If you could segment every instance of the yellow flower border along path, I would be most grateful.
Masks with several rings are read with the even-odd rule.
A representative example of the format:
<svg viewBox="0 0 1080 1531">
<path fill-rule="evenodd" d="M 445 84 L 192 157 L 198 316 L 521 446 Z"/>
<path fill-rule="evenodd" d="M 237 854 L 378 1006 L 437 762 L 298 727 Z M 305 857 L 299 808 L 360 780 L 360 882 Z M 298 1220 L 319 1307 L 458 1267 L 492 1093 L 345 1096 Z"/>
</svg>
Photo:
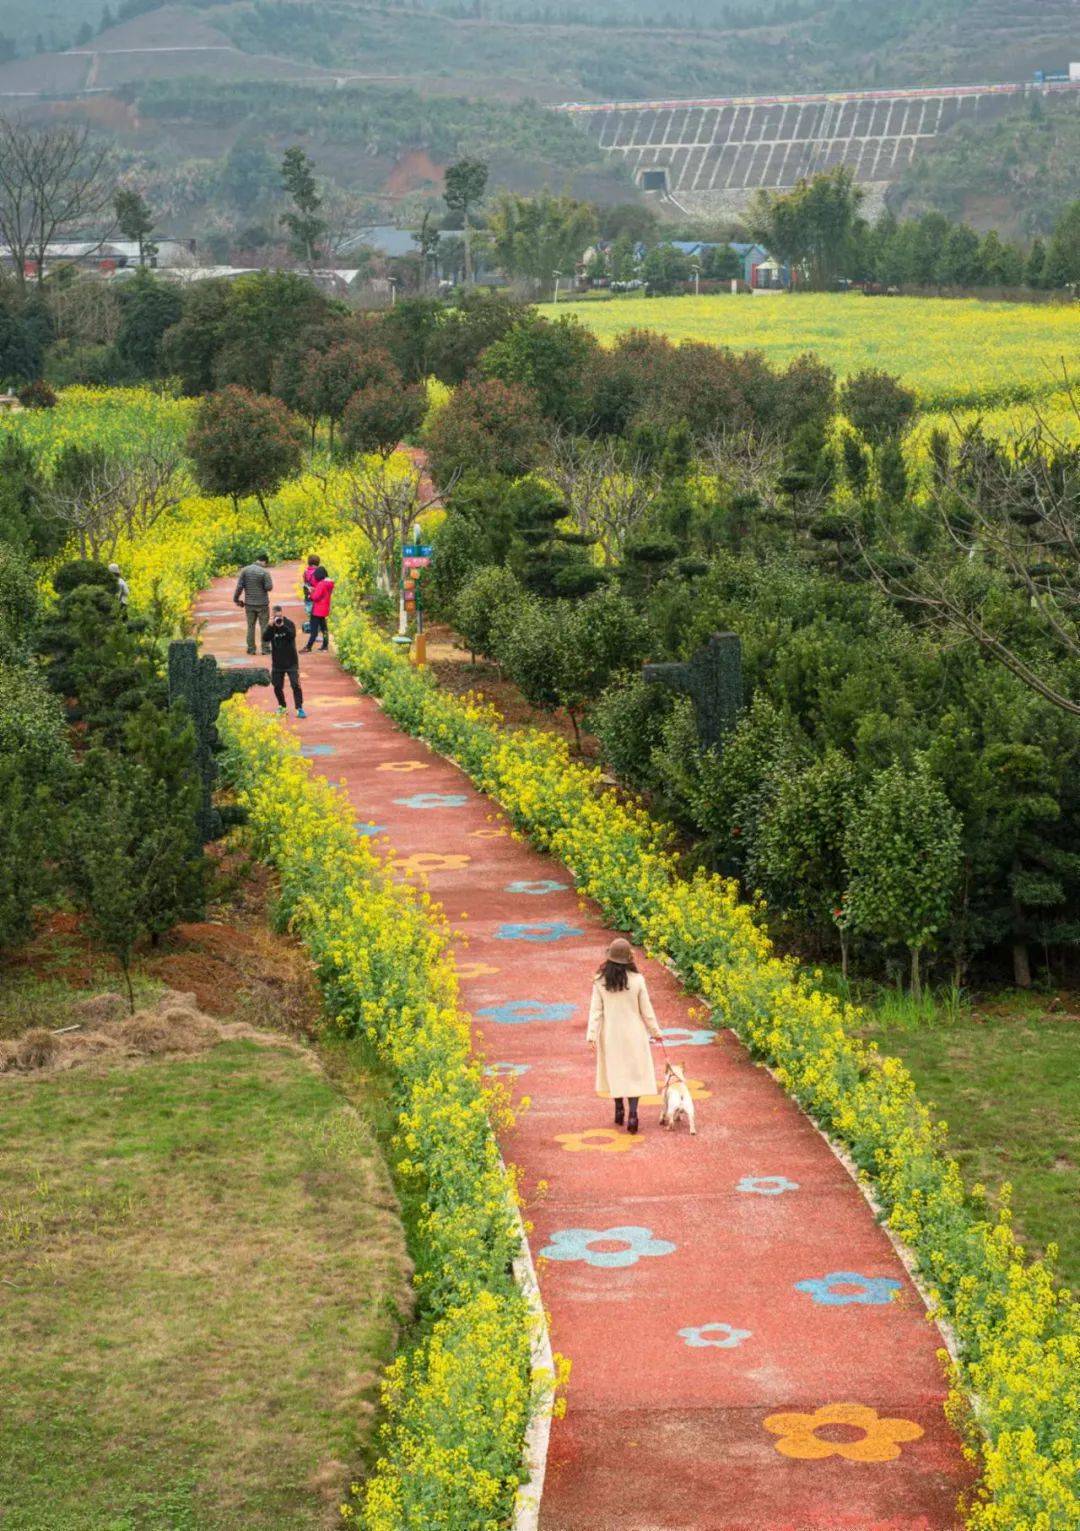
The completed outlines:
<svg viewBox="0 0 1080 1531">
<path fill-rule="evenodd" d="M 228 774 L 249 817 L 255 849 L 280 872 L 283 912 L 316 961 L 333 1030 L 362 1037 L 391 1084 L 396 1123 L 392 1146 L 396 1176 L 416 1237 L 420 1339 L 389 1366 L 382 1389 L 386 1420 L 380 1436 L 380 1457 L 358 1500 L 341 1511 L 373 1531 L 431 1528 L 489 1531 L 504 1527 L 516 1496 L 522 1528 L 534 1523 L 556 1370 L 551 1354 L 512 1184 L 495 1142 L 479 1066 L 472 1058 L 469 1022 L 460 1011 L 445 919 L 428 897 L 390 879 L 387 865 L 354 830 L 345 798 L 300 760 L 297 743 L 267 716 L 234 702 L 222 714 Z M 533 1475 L 531 1497 L 521 1489 L 523 1440 Z"/>
<path fill-rule="evenodd" d="M 302 749 L 357 814 L 355 826 L 395 845 L 394 877 L 416 856 L 449 858 L 450 870 L 432 870 L 465 960 L 457 964 L 476 1034 L 495 1061 L 485 1071 L 530 1091 L 534 1104 L 514 1122 L 509 1142 L 534 1206 L 532 1230 L 555 1340 L 575 1358 L 571 1407 L 552 1431 L 543 1516 L 566 1531 L 621 1524 L 631 1501 L 642 1523 L 721 1528 L 833 1527 L 842 1517 L 862 1531 L 894 1520 L 898 1507 L 938 1531 L 957 1527 L 956 1496 L 973 1481 L 941 1410 L 945 1390 L 925 1309 L 881 1229 L 815 1129 L 733 1039 L 698 1027 L 694 1002 L 663 965 L 643 964 L 672 1047 L 693 1046 L 699 1099 L 713 1099 L 697 1137 L 656 1132 L 656 1108 L 647 1111 L 640 1140 L 630 1156 L 568 1148 L 566 1139 L 611 1116 L 597 1104 L 582 1035 L 585 999 L 611 924 L 576 895 L 560 867 L 527 849 L 456 767 L 408 738 L 331 656 L 313 655 L 302 663 L 308 719 L 296 725 Z M 898 1458 L 849 1471 L 841 1459 L 793 1471 L 762 1422 L 773 1413 L 854 1401 L 918 1426 L 919 1436 Z M 207 645 L 225 664 L 238 663 L 223 577 L 198 600 L 208 619 Z M 290 587 L 296 568 L 274 571 L 280 589 Z M 246 704 L 267 711 L 271 700 L 260 690 Z M 408 760 L 418 768 L 405 774 L 380 768 Z"/>
<path fill-rule="evenodd" d="M 330 553 L 341 575 L 334 621 L 337 650 L 343 663 L 395 721 L 456 761 L 539 846 L 567 864 L 581 892 L 595 899 L 613 922 L 673 963 L 691 990 L 702 995 L 721 1024 L 730 1026 L 865 1176 L 885 1211 L 888 1228 L 912 1250 L 919 1274 L 960 1346 L 950 1412 L 983 1462 L 983 1481 L 967 1523 L 978 1531 L 1059 1531 L 1080 1525 L 1080 1323 L 1070 1294 L 1056 1287 L 1048 1263 L 1028 1260 L 1012 1232 L 1007 1209 L 992 1221 L 979 1188 L 969 1193 L 947 1148 L 946 1132 L 920 1105 L 908 1070 L 850 1033 L 856 1014 L 814 989 L 793 963 L 779 959 L 732 883 L 703 873 L 682 880 L 662 827 L 602 788 L 598 772 L 570 760 L 565 744 L 547 733 L 505 731 L 493 710 L 439 693 L 431 677 L 401 660 L 358 610 L 357 544 L 342 538 Z"/>
</svg>

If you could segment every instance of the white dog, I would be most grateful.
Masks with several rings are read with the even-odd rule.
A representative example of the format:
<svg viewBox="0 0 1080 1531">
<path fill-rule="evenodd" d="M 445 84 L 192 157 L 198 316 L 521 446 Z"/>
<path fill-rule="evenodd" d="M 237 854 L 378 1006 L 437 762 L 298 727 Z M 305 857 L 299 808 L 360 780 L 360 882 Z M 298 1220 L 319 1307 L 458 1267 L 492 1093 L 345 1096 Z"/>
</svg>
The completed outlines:
<svg viewBox="0 0 1080 1531">
<path fill-rule="evenodd" d="M 665 1124 L 672 1130 L 680 1113 L 686 1117 L 691 1135 L 696 1135 L 695 1109 L 693 1099 L 682 1068 L 667 1060 L 664 1087 L 662 1097 L 662 1112 L 659 1124 Z"/>
</svg>

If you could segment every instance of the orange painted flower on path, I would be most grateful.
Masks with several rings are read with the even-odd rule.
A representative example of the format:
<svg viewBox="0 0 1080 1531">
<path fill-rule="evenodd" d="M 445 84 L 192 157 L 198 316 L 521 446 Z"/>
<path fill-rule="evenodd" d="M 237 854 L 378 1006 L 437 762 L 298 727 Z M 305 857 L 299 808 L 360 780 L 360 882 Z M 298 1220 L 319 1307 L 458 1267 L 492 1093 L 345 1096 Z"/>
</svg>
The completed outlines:
<svg viewBox="0 0 1080 1531">
<path fill-rule="evenodd" d="M 445 854 L 430 852 L 418 852 L 395 863 L 403 873 L 427 873 L 441 871 L 461 870 L 470 863 L 471 858 L 464 854 Z"/>
<path fill-rule="evenodd" d="M 506 828 L 481 828 L 471 832 L 471 837 L 489 839 L 505 837 L 507 833 Z"/>
<path fill-rule="evenodd" d="M 695 1101 L 710 1098 L 713 1092 L 706 1087 L 703 1081 L 689 1078 L 685 1081 L 691 1097 Z M 653 1106 L 662 1104 L 662 1094 L 641 1097 L 641 1104 Z"/>
<path fill-rule="evenodd" d="M 812 1413 L 791 1412 L 773 1414 L 764 1420 L 765 1429 L 780 1437 L 775 1443 L 775 1450 L 788 1457 L 803 1460 L 821 1460 L 835 1456 L 854 1462 L 879 1463 L 895 1459 L 901 1455 L 901 1443 L 915 1441 L 924 1434 L 923 1428 L 908 1419 L 880 1417 L 872 1407 L 851 1403 L 838 1403 L 822 1406 Z"/>
<path fill-rule="evenodd" d="M 379 771 L 385 771 L 399 773 L 410 773 L 430 769 L 430 764 L 418 760 L 386 761 L 375 768 Z"/>
</svg>

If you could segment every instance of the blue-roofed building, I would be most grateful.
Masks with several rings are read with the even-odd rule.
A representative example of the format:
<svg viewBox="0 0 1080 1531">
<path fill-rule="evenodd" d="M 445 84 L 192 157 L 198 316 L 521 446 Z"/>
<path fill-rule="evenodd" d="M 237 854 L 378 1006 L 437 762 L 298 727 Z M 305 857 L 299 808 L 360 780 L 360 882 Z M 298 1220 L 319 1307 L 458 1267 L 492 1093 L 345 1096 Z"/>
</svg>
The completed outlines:
<svg viewBox="0 0 1080 1531">
<path fill-rule="evenodd" d="M 747 287 L 760 290 L 777 288 L 788 289 L 792 286 L 792 275 L 789 267 L 774 260 L 767 249 L 759 243 L 732 241 L 730 247 L 739 257 L 743 265 L 743 279 Z"/>
</svg>

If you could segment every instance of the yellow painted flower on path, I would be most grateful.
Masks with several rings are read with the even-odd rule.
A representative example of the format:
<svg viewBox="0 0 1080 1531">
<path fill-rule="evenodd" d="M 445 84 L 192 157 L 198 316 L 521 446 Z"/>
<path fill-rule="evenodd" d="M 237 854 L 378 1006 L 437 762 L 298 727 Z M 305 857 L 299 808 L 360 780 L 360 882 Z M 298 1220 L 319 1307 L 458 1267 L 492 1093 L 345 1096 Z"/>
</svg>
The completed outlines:
<svg viewBox="0 0 1080 1531">
<path fill-rule="evenodd" d="M 461 980 L 466 981 L 484 977 L 497 975 L 500 971 L 497 967 L 480 962 L 465 962 L 456 964 L 457 977 Z"/>
<path fill-rule="evenodd" d="M 613 1153 L 628 1151 L 641 1144 L 643 1140 L 612 1128 L 592 1128 L 580 1132 L 556 1135 L 555 1141 L 562 1144 L 564 1151 L 573 1152 L 592 1151 Z"/>
<path fill-rule="evenodd" d="M 475 838 L 490 839 L 505 837 L 507 833 L 506 828 L 482 828 L 471 832 L 471 837 Z"/>
<path fill-rule="evenodd" d="M 397 761 L 385 762 L 377 767 L 376 770 L 405 774 L 430 769 L 430 763 L 415 760 Z"/>
<path fill-rule="evenodd" d="M 405 873 L 429 873 L 439 871 L 459 870 L 467 866 L 472 859 L 466 854 L 444 854 L 429 852 L 421 852 L 412 855 L 397 862 L 397 867 Z"/>
<path fill-rule="evenodd" d="M 775 1450 L 788 1457 L 801 1460 L 823 1460 L 836 1455 L 853 1462 L 878 1463 L 893 1460 L 901 1455 L 901 1443 L 916 1441 L 924 1434 L 923 1428 L 909 1420 L 879 1416 L 874 1408 L 852 1403 L 838 1403 L 823 1406 L 812 1413 L 791 1412 L 774 1414 L 764 1420 L 764 1427 L 779 1438 L 775 1443 Z"/>
</svg>

